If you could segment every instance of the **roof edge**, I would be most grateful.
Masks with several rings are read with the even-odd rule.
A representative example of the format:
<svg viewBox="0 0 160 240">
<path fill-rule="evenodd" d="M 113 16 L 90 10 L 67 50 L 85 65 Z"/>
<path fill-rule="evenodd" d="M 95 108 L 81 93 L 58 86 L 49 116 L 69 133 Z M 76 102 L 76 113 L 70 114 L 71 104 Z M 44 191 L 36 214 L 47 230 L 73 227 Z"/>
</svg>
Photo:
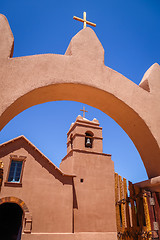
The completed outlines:
<svg viewBox="0 0 160 240">
<path fill-rule="evenodd" d="M 0 143 L 0 148 L 11 143 L 20 139 L 24 139 L 33 149 L 34 147 L 34 150 L 39 152 L 41 155 L 43 157 L 47 160 L 49 164 L 53 165 L 55 169 L 59 171 L 61 175 L 71 177 L 76 177 L 76 175 L 71 174 L 67 174 L 65 173 L 59 168 L 48 158 L 39 150 L 36 146 L 23 135 L 21 135 L 8 141 L 1 144 Z"/>
</svg>

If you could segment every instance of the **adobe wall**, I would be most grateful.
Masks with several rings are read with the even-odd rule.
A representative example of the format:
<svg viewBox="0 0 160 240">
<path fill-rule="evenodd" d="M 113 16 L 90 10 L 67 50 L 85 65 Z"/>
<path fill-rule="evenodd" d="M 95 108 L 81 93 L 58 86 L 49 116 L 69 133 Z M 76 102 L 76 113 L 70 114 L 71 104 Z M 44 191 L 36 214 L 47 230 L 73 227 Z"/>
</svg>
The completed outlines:
<svg viewBox="0 0 160 240">
<path fill-rule="evenodd" d="M 72 221 L 73 217 L 73 201 L 72 182 L 72 178 L 63 176 L 56 170 L 54 168 L 53 164 L 48 164 L 40 154 L 22 141 L 14 142 L 0 149 L 0 159 L 2 159 L 4 164 L 4 172 L 3 183 L 0 194 L 0 199 L 6 197 L 10 197 L 12 196 L 19 199 L 22 199 L 28 208 L 33 217 L 32 222 L 32 234 L 39 233 L 71 233 L 73 229 Z M 18 184 L 10 183 L 6 185 L 10 161 L 10 155 L 24 156 L 26 157 L 24 165 L 24 169 L 22 179 L 22 186 L 17 186 Z"/>
<path fill-rule="evenodd" d="M 144 164 L 149 177 L 155 177 L 160 175 L 160 133 L 160 111 L 159 107 L 160 97 L 160 66 L 156 63 L 146 72 L 139 86 L 134 83 L 119 73 L 109 68 L 104 65 L 104 51 L 102 46 L 95 34 L 89 27 L 79 32 L 72 40 L 64 56 L 60 55 L 50 54 L 39 55 L 15 58 L 10 58 L 13 47 L 13 37 L 8 23 L 4 16 L 0 15 L 0 20 L 0 107 L 0 130 L 15 116 L 24 110 L 32 106 L 49 101 L 65 100 L 78 101 L 90 105 L 99 109 L 111 117 L 121 126 L 131 139 L 139 152 Z"/>
<path fill-rule="evenodd" d="M 32 235 L 28 234 L 22 235 L 22 240 L 54 240 L 52 239 L 57 240 L 87 240 L 85 239 L 90 240 L 117 240 L 117 235 L 116 231 L 115 233 L 93 233 L 90 232 L 86 233 L 79 233 L 69 234 L 71 233 L 65 234 L 58 234 L 60 233 L 54 234 L 35 234 L 37 235 L 31 234 Z"/>
<path fill-rule="evenodd" d="M 73 204 L 74 210 L 74 232 L 116 232 L 115 199 L 114 169 L 114 165 L 110 155 L 104 154 L 97 154 L 90 151 L 85 151 L 73 150 L 72 153 L 61 162 L 60 167 L 64 173 L 70 169 L 70 173 L 75 174 L 77 178 L 74 178 Z"/>
</svg>

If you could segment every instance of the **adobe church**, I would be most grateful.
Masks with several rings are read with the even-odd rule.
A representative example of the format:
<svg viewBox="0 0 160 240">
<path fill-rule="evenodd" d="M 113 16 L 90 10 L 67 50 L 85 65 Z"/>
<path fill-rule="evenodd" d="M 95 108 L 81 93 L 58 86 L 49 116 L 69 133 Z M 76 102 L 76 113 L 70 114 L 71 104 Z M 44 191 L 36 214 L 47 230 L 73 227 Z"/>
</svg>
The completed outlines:
<svg viewBox="0 0 160 240">
<path fill-rule="evenodd" d="M 0 145 L 0 159 L 3 166 L 3 176 L 1 184 L 0 201 L 0 217 L 1 236 L 3 240 L 22 239 L 34 240 L 69 239 L 116 239 L 116 234 L 114 191 L 114 165 L 111 159 L 111 155 L 103 153 L 102 138 L 102 130 L 97 119 L 90 121 L 79 115 L 74 123 L 72 123 L 67 135 L 67 154 L 62 160 L 59 169 L 28 140 L 23 136 L 18 137 Z"/>
</svg>

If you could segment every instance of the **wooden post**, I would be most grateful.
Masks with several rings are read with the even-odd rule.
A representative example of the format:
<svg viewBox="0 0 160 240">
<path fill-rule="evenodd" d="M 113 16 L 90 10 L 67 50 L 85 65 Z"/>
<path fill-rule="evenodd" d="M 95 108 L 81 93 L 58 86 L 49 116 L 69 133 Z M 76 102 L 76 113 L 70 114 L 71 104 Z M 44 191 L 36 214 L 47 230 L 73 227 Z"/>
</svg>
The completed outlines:
<svg viewBox="0 0 160 240">
<path fill-rule="evenodd" d="M 151 194 L 153 195 L 155 202 L 155 219 L 157 223 L 157 230 L 158 236 L 160 239 L 160 207 L 159 202 L 157 197 L 158 193 L 157 195 L 155 192 Z"/>
<path fill-rule="evenodd" d="M 121 231 L 120 219 L 120 215 L 118 201 L 120 200 L 119 193 L 119 180 L 118 175 L 119 174 L 115 173 L 115 197 L 116 211 L 116 217 L 117 229 L 117 233 L 120 233 Z"/>
<path fill-rule="evenodd" d="M 143 200 L 144 212 L 146 224 L 146 232 L 150 233 L 148 235 L 148 240 L 150 240 L 152 238 L 151 225 L 150 219 L 149 208 L 147 199 L 147 195 L 145 190 L 142 190 L 143 196 Z"/>
<path fill-rule="evenodd" d="M 135 207 L 134 200 L 135 202 L 134 190 L 133 185 L 129 180 L 129 184 L 130 198 L 131 207 L 132 217 L 132 225 L 133 223 L 132 229 L 132 233 L 136 233 L 138 231 L 137 226 L 137 219 L 135 211 Z M 133 237 L 134 239 L 134 240 L 137 238 Z"/>
<path fill-rule="evenodd" d="M 122 233 L 124 233 L 126 225 L 125 212 L 125 207 L 123 201 L 121 204 L 121 209 L 122 223 Z M 124 200 L 124 193 L 123 184 L 121 176 L 119 176 L 120 191 L 120 200 Z"/>
<path fill-rule="evenodd" d="M 147 200 L 149 212 L 150 221 L 152 234 L 152 238 L 154 239 L 158 238 L 158 235 L 156 231 L 154 231 L 154 224 L 155 220 L 154 209 L 154 200 L 151 195 L 151 192 L 147 191 L 146 193 L 147 197 Z"/>
<path fill-rule="evenodd" d="M 124 192 L 124 198 L 126 199 L 125 206 L 126 220 L 126 224 L 127 232 L 129 233 L 131 229 L 130 219 L 129 208 L 128 196 L 127 187 L 127 183 L 125 178 L 123 178 L 123 182 Z M 130 239 L 129 236 L 128 239 Z"/>
<path fill-rule="evenodd" d="M 134 187 L 136 198 L 136 200 L 137 214 L 139 226 L 137 226 L 137 229 L 139 233 L 142 233 L 144 231 L 143 226 L 143 200 L 141 195 L 141 191 L 139 187 L 135 186 Z M 141 235 L 139 235 L 138 239 L 142 239 Z"/>
</svg>

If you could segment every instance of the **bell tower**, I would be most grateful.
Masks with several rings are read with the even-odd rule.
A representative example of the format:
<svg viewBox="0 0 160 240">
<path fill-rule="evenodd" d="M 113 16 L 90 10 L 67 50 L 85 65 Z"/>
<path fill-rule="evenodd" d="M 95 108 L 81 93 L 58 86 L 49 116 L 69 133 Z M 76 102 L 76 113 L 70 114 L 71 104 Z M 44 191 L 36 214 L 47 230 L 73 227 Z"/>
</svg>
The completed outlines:
<svg viewBox="0 0 160 240">
<path fill-rule="evenodd" d="M 72 150 L 81 150 L 85 151 L 98 153 L 102 153 L 103 150 L 102 145 L 102 139 L 103 141 L 102 134 L 102 127 L 99 126 L 99 121 L 95 118 L 91 121 L 88 120 L 79 115 L 76 120 L 75 123 L 72 123 L 69 130 L 67 134 L 67 154 Z"/>
<path fill-rule="evenodd" d="M 81 116 L 78 116 L 75 122 L 71 124 L 70 128 L 67 134 L 67 154 L 62 160 L 60 167 L 63 172 L 73 174 L 76 176 L 73 179 L 73 225 L 74 227 L 73 232 L 102 232 L 108 234 L 112 232 L 116 232 L 116 223 L 115 221 L 116 217 L 115 213 L 114 178 L 114 165 L 111 159 L 111 155 L 103 153 L 102 144 L 102 127 L 99 126 L 99 121 L 95 118 L 91 121 Z"/>
</svg>

